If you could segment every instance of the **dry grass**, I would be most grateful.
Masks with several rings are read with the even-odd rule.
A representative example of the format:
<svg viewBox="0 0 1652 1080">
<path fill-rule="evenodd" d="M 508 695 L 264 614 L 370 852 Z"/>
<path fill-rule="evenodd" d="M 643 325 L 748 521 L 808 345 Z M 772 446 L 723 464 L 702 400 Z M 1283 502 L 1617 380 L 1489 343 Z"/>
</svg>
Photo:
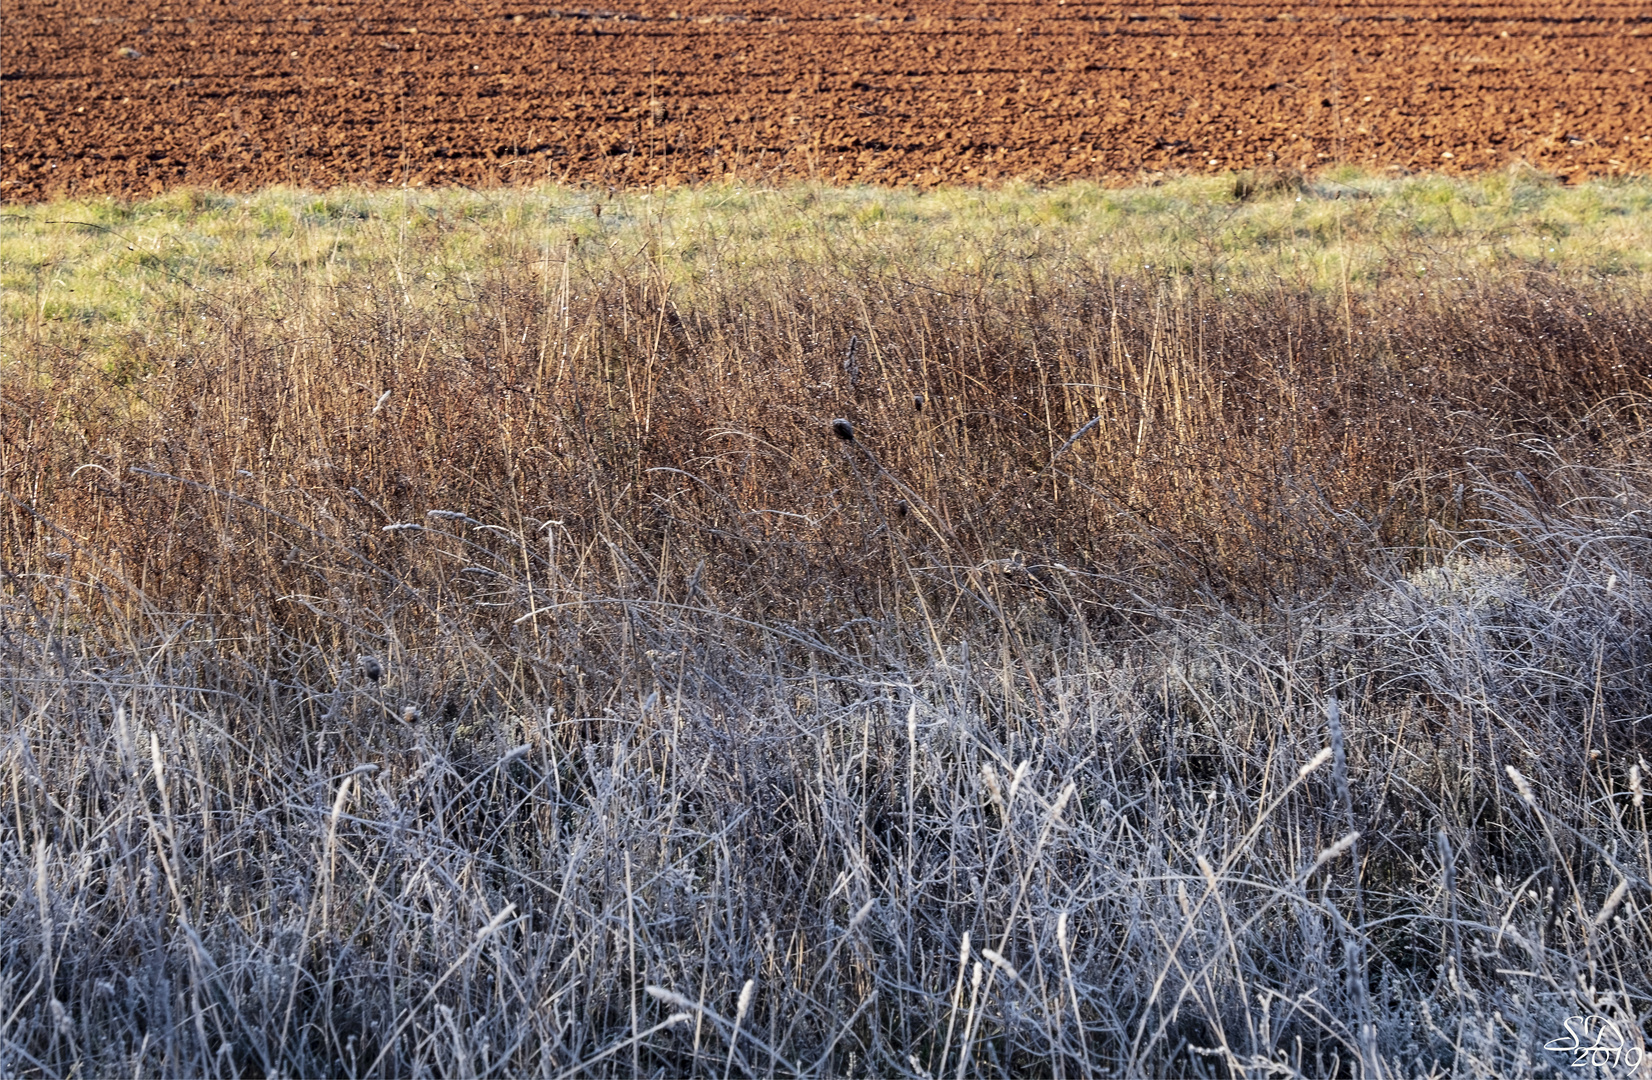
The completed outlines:
<svg viewBox="0 0 1652 1080">
<path fill-rule="evenodd" d="M 42 318 L 10 329 L 3 419 L 5 822 L 0 828 L 0 1072 L 202 1074 L 1523 1075 L 1569 1064 L 1543 1046 L 1580 1012 L 1641 1028 L 1652 990 L 1642 755 L 1648 752 L 1652 478 L 1645 466 L 1652 315 L 1638 282 L 1517 263 L 1418 281 L 1403 265 L 1360 282 L 1224 277 L 1212 263 L 1129 275 L 1037 236 L 980 264 L 894 264 L 875 244 L 808 232 L 791 260 L 702 237 L 690 274 L 662 255 L 666 225 L 642 221 L 636 247 L 508 230 L 460 264 L 434 224 L 377 248 L 180 286 L 162 258 L 121 336 Z"/>
</svg>

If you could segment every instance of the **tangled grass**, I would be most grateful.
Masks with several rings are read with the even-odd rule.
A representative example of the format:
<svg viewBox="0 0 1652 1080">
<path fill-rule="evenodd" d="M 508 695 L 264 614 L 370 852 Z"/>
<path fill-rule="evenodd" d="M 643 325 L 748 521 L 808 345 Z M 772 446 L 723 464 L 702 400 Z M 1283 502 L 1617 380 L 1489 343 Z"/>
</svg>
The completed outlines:
<svg viewBox="0 0 1652 1080">
<path fill-rule="evenodd" d="M 1236 289 L 1215 273 L 1119 274 L 1055 246 L 1006 254 L 989 268 L 856 263 L 858 248 L 746 268 L 738 247 L 708 248 L 694 276 L 672 277 L 655 249 L 543 244 L 510 234 L 461 273 L 437 232 L 339 264 L 296 260 L 282 286 L 180 283 L 157 264 L 149 318 L 92 348 L 81 325 L 11 335 L 0 442 L 5 480 L 0 864 L 0 1072 L 342 1075 L 1518 1075 L 1561 1072 L 1567 1016 L 1614 1024 L 1622 1076 L 1644 1048 L 1651 869 L 1644 805 L 1652 646 L 1652 476 L 1645 467 L 1651 318 L 1635 286 L 1526 266 L 1418 287 L 1408 272 L 1341 289 L 1277 279 Z"/>
</svg>

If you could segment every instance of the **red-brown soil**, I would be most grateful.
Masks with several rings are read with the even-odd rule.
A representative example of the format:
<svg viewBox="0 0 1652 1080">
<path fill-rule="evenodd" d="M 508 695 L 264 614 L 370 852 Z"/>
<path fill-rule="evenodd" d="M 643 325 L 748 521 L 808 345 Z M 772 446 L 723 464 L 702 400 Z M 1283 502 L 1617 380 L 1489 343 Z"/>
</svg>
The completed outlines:
<svg viewBox="0 0 1652 1080">
<path fill-rule="evenodd" d="M 1187 2 L 1176 6 L 927 0 L 907 4 L 800 0 L 749 7 L 685 0 L 613 11 L 555 10 L 523 0 L 329 5 L 293 0 L 8 0 L 3 19 L 4 126 L 0 199 L 27 200 L 76 191 L 143 195 L 177 183 L 241 189 L 272 183 L 500 183 L 554 179 L 632 186 L 738 174 L 900 184 L 1084 177 L 1126 181 L 1161 171 L 1218 171 L 1271 163 L 1306 168 L 1340 162 L 1456 172 L 1497 168 L 1518 160 L 1567 177 L 1650 171 L 1652 157 L 1652 13 L 1644 2 L 1433 4 Z"/>
</svg>

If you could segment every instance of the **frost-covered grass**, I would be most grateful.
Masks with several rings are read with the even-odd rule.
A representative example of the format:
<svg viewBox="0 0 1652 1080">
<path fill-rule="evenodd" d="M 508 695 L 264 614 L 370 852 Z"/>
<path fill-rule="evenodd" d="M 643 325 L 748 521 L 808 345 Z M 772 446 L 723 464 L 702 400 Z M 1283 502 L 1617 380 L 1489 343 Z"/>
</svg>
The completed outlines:
<svg viewBox="0 0 1652 1080">
<path fill-rule="evenodd" d="M 1377 198 L 1234 201 L 1217 188 L 900 193 L 710 189 L 601 200 L 582 192 L 293 194 L 26 209 L 5 236 L 0 535 L 0 1072 L 48 1075 L 1569 1075 L 1566 1017 L 1600 1017 L 1637 1048 L 1645 1036 L 1651 867 L 1644 804 L 1652 694 L 1652 473 L 1646 467 L 1652 332 L 1641 271 L 1613 273 L 1599 243 L 1547 262 L 1486 223 L 1546 214 L 1596 238 L 1644 219 L 1635 189 L 1351 178 Z M 1300 218 L 1320 261 L 1292 266 L 1285 241 L 1243 232 Z M 1434 270 L 1373 254 L 1410 229 Z"/>
</svg>

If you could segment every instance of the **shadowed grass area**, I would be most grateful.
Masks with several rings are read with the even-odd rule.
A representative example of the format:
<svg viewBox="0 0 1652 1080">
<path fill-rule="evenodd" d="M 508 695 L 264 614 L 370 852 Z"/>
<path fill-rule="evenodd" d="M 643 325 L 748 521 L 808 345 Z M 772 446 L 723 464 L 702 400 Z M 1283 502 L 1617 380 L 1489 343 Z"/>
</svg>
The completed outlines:
<svg viewBox="0 0 1652 1080">
<path fill-rule="evenodd" d="M 5 1071 L 317 1074 L 1048 1074 L 1517 1075 L 1569 1065 L 1544 1047 L 1573 1015 L 1601 1016 L 1633 1044 L 1647 995 L 1648 881 L 1643 795 L 1649 702 L 1648 189 L 1631 185 L 1567 189 L 1517 175 L 1468 183 L 1343 175 L 1238 201 L 1231 182 L 928 193 L 710 188 L 608 197 L 589 192 L 176 195 L 151 203 L 32 207 L 8 219 L 3 255 L 4 705 L 8 791 L 0 1056 Z"/>
</svg>

